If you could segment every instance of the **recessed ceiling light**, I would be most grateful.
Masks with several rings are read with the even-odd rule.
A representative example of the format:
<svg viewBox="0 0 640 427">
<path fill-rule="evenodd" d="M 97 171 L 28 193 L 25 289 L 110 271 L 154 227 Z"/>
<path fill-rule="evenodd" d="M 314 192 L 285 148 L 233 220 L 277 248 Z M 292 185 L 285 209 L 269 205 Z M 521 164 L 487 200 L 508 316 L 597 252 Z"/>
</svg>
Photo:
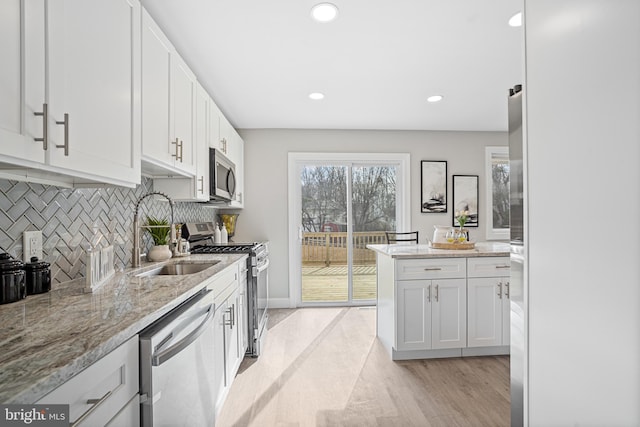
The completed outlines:
<svg viewBox="0 0 640 427">
<path fill-rule="evenodd" d="M 443 96 L 439 95 L 432 95 L 434 96 L 429 96 L 427 99 L 428 102 L 433 103 L 441 101 L 443 98 Z"/>
<path fill-rule="evenodd" d="M 520 12 L 518 12 L 509 19 L 508 24 L 513 27 L 518 27 L 522 26 L 522 13 Z"/>
<path fill-rule="evenodd" d="M 309 98 L 313 100 L 321 100 L 324 98 L 324 94 L 319 92 L 314 92 L 309 94 Z"/>
<path fill-rule="evenodd" d="M 330 22 L 334 20 L 337 16 L 338 10 L 334 4 L 330 3 L 319 3 L 313 7 L 311 11 L 311 15 L 316 22 L 325 23 Z"/>
</svg>

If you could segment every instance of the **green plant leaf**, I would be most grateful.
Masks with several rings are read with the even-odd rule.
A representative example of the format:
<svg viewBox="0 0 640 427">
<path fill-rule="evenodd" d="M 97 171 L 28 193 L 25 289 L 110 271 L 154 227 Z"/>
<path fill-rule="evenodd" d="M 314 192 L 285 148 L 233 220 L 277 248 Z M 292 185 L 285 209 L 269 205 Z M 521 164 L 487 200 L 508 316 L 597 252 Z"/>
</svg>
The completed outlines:
<svg viewBox="0 0 640 427">
<path fill-rule="evenodd" d="M 166 219 L 159 219 L 151 216 L 147 216 L 145 225 L 150 228 L 145 228 L 146 232 L 149 233 L 153 240 L 155 245 L 167 245 L 169 240 L 170 224 Z"/>
</svg>

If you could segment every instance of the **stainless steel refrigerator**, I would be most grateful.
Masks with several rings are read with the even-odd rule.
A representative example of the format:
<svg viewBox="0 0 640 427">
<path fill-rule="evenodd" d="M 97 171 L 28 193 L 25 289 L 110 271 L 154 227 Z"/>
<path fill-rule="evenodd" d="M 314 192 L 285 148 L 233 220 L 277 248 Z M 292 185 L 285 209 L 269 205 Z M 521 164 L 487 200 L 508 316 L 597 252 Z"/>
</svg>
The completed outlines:
<svg viewBox="0 0 640 427">
<path fill-rule="evenodd" d="M 509 117 L 509 164 L 510 194 L 510 245 L 511 275 L 510 279 L 511 301 L 510 319 L 511 329 L 510 359 L 511 393 L 511 427 L 524 426 L 525 377 L 527 362 L 527 351 L 526 332 L 527 324 L 525 266 L 525 254 L 526 248 L 524 219 L 525 193 L 524 178 L 522 112 L 522 85 L 517 85 L 509 91 L 508 105 Z"/>
</svg>

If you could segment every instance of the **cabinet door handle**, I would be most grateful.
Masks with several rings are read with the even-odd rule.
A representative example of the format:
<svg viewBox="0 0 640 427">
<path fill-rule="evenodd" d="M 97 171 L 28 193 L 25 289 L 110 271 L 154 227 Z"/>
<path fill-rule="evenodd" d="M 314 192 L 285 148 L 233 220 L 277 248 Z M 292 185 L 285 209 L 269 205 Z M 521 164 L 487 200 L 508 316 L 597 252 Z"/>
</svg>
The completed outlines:
<svg viewBox="0 0 640 427">
<path fill-rule="evenodd" d="M 431 285 L 428 285 L 428 289 L 427 300 L 430 304 L 431 301 Z"/>
<path fill-rule="evenodd" d="M 179 160 L 182 164 L 183 160 L 183 140 L 180 140 L 179 147 L 180 154 L 179 159 Z"/>
<path fill-rule="evenodd" d="M 425 268 L 424 271 L 439 271 L 443 269 L 440 267 L 431 267 L 429 268 Z"/>
<path fill-rule="evenodd" d="M 510 268 L 510 265 L 498 265 L 494 267 L 497 269 L 506 269 Z"/>
<path fill-rule="evenodd" d="M 229 323 L 227 323 L 225 322 L 226 325 L 230 326 L 230 330 L 231 328 L 232 330 L 235 323 L 235 315 L 234 317 L 235 304 L 234 304 L 226 310 L 229 314 Z"/>
<path fill-rule="evenodd" d="M 439 300 L 439 286 L 437 283 L 435 286 L 435 301 L 438 302 Z"/>
<path fill-rule="evenodd" d="M 62 121 L 56 121 L 56 124 L 65 126 L 64 127 L 64 144 L 62 145 L 56 145 L 56 148 L 64 148 L 64 155 L 67 156 L 69 155 L 69 114 L 65 112 L 64 116 L 64 120 Z"/>
<path fill-rule="evenodd" d="M 176 160 L 182 162 L 182 158 L 181 154 L 179 154 L 181 150 L 181 146 L 182 144 L 180 140 L 176 137 L 175 141 L 172 141 L 171 144 L 175 144 L 175 154 L 172 154 L 172 157 L 175 157 Z"/>
<path fill-rule="evenodd" d="M 505 296 L 508 300 L 510 297 L 510 282 L 506 282 L 505 285 Z"/>
<path fill-rule="evenodd" d="M 85 403 L 92 405 L 89 409 L 82 414 L 78 419 L 70 424 L 70 427 L 74 427 L 78 425 L 84 421 L 88 417 L 102 404 L 112 395 L 112 391 L 108 391 L 105 395 L 98 399 L 88 399 Z"/>
<path fill-rule="evenodd" d="M 203 176 L 199 178 L 198 181 L 201 184 L 199 189 L 198 190 L 202 195 L 204 192 L 204 178 Z"/>
<path fill-rule="evenodd" d="M 35 141 L 39 142 L 43 142 L 43 150 L 47 151 L 48 147 L 48 104 L 43 102 L 42 112 L 34 112 L 34 116 L 43 116 L 43 138 L 34 138 Z"/>
<path fill-rule="evenodd" d="M 498 285 L 498 290 L 497 294 L 501 300 L 502 298 L 502 282 L 499 282 Z"/>
</svg>

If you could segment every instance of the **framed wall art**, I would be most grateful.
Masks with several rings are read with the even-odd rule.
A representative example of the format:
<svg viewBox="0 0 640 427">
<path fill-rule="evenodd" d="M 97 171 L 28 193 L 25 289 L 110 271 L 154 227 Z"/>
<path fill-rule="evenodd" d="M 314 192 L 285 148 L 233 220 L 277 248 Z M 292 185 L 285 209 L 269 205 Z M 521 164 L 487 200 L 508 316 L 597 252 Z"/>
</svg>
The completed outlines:
<svg viewBox="0 0 640 427">
<path fill-rule="evenodd" d="M 423 160 L 421 163 L 421 213 L 447 213 L 447 161 L 437 161 Z"/>
<path fill-rule="evenodd" d="M 454 227 L 460 225 L 456 217 L 456 212 L 468 211 L 468 218 L 465 227 L 478 227 L 478 179 L 478 175 L 453 175 L 453 192 L 452 223 Z"/>
</svg>

